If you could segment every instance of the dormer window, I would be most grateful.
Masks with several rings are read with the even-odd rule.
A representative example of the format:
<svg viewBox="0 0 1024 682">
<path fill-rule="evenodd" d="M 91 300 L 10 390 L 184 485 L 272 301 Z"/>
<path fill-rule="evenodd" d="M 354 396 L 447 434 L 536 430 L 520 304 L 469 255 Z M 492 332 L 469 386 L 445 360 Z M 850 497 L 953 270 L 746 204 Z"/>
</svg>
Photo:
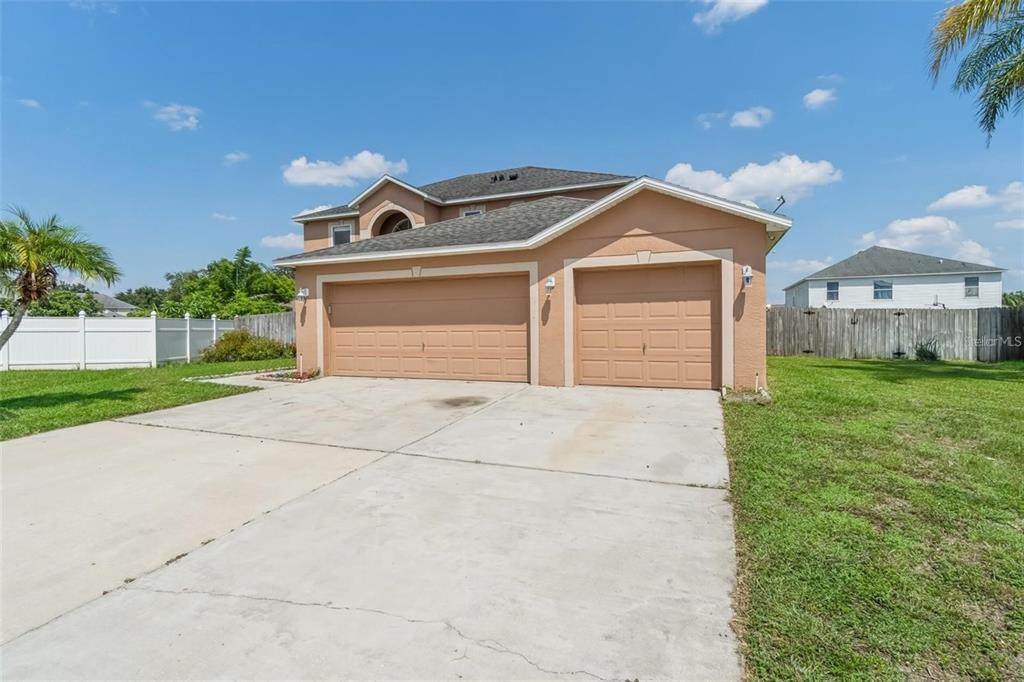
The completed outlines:
<svg viewBox="0 0 1024 682">
<path fill-rule="evenodd" d="M 330 223 L 331 246 L 335 246 L 352 242 L 352 223 Z"/>
</svg>

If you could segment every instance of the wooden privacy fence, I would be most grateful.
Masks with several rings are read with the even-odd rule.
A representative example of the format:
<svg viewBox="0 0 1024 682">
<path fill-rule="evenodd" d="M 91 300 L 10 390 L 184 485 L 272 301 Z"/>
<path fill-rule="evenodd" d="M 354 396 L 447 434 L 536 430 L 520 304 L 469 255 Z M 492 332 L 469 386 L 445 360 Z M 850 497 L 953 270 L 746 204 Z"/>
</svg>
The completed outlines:
<svg viewBox="0 0 1024 682">
<path fill-rule="evenodd" d="M 271 339 L 290 344 L 295 344 L 295 321 L 294 311 L 235 317 L 235 329 L 245 328 L 249 330 L 253 335 Z"/>
<path fill-rule="evenodd" d="M 767 313 L 767 347 L 769 355 L 811 355 L 836 358 L 914 358 L 917 344 L 930 344 L 941 359 L 991 362 L 1024 358 L 1024 306 L 974 309 L 851 309 L 772 306 Z"/>
</svg>

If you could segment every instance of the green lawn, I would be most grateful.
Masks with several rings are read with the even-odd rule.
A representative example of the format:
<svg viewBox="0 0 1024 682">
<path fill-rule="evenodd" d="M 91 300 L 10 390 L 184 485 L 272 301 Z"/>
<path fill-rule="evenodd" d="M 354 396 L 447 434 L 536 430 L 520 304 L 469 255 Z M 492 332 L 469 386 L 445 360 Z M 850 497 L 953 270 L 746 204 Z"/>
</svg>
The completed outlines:
<svg viewBox="0 0 1024 682">
<path fill-rule="evenodd" d="M 10 371 L 0 374 L 0 441 L 49 430 L 159 409 L 246 392 L 251 388 L 201 382 L 181 381 L 187 377 L 269 369 L 295 366 L 290 358 L 258 361 L 167 365 L 155 369 L 69 370 Z"/>
<path fill-rule="evenodd" d="M 838 361 L 815 358 L 769 358 L 769 379 L 773 404 L 728 403 L 725 410 L 740 572 L 736 597 L 747 672 L 752 679 L 1024 679 L 1024 363 L 979 364 L 919 363 L 912 361 Z"/>
</svg>

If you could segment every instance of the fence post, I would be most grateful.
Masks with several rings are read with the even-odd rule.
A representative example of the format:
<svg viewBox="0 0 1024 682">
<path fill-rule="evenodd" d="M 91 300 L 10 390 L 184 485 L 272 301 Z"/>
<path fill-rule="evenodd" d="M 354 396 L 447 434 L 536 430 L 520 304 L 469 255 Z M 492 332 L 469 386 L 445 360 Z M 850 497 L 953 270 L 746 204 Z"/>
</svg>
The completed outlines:
<svg viewBox="0 0 1024 682">
<path fill-rule="evenodd" d="M 80 310 L 78 315 L 80 322 L 81 355 L 81 357 L 79 368 L 82 370 L 86 370 L 86 314 L 84 310 Z"/>
<path fill-rule="evenodd" d="M 217 341 L 217 323 L 218 319 L 216 314 L 211 314 L 212 330 L 212 344 L 215 345 Z"/>
<path fill-rule="evenodd" d="M 185 324 L 185 337 L 186 363 L 190 363 L 191 359 L 191 317 L 189 312 L 186 312 L 184 316 Z"/>
<path fill-rule="evenodd" d="M 151 324 L 151 350 L 150 365 L 153 369 L 157 367 L 158 359 L 158 346 L 157 337 L 158 333 L 157 324 L 157 312 L 153 309 L 150 314 Z"/>
<path fill-rule="evenodd" d="M 9 369 L 10 361 L 10 351 L 11 341 L 13 341 L 13 335 L 0 351 L 0 371 L 5 371 Z M 9 314 L 7 310 L 2 310 L 0 313 L 0 329 L 6 329 L 9 322 Z"/>
</svg>

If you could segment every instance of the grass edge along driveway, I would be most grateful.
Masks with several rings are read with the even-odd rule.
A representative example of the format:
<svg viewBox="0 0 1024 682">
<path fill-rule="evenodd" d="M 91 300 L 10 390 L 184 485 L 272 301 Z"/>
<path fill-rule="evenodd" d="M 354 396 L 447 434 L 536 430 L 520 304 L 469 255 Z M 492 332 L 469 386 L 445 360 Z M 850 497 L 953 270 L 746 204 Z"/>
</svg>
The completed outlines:
<svg viewBox="0 0 1024 682">
<path fill-rule="evenodd" d="M 294 361 L 289 359 L 217 363 L 170 364 L 155 368 L 140 368 L 97 370 L 19 370 L 0 373 L 0 441 L 7 440 L 46 431 L 258 390 L 250 387 L 201 382 L 182 381 L 189 377 L 267 370 L 294 366 Z"/>
<path fill-rule="evenodd" d="M 738 550 L 737 622 L 749 679 L 1024 679 L 1024 362 L 992 364 L 919 363 L 912 361 L 850 361 L 795 357 L 769 359 L 769 381 L 774 400 L 770 406 L 730 403 L 724 407 Z"/>
</svg>

